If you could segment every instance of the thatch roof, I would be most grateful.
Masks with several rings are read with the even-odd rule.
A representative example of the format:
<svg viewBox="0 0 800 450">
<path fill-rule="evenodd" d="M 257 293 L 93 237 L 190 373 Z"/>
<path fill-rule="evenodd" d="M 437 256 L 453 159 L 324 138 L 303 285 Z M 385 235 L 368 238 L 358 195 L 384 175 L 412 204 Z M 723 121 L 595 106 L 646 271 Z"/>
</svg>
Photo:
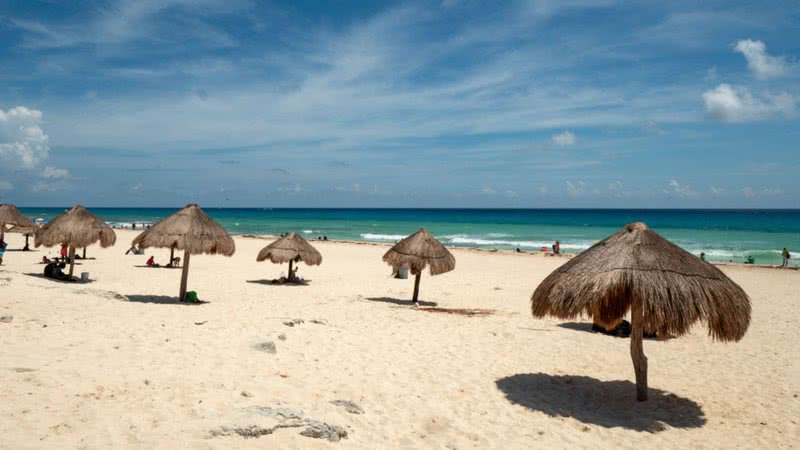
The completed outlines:
<svg viewBox="0 0 800 450">
<path fill-rule="evenodd" d="M 86 247 L 97 242 L 103 247 L 109 247 L 115 244 L 116 234 L 107 224 L 78 204 L 68 211 L 56 217 L 49 222 L 41 226 L 35 235 L 35 247 L 43 246 L 48 247 L 64 244 L 76 248 Z"/>
<path fill-rule="evenodd" d="M 383 256 L 383 260 L 397 270 L 407 266 L 413 274 L 421 273 L 429 264 L 431 276 L 449 272 L 455 268 L 455 258 L 447 249 L 426 230 L 423 228 L 415 233 L 405 238 L 396 244 Z"/>
<path fill-rule="evenodd" d="M 191 254 L 219 254 L 227 256 L 233 255 L 235 251 L 235 243 L 225 229 L 212 219 L 196 204 L 188 204 L 183 209 L 153 225 L 135 238 L 132 244 L 141 248 L 172 248 L 179 250 L 187 251 Z"/>
<path fill-rule="evenodd" d="M 583 313 L 596 318 L 602 323 L 612 323 L 624 316 L 636 297 L 643 302 L 645 329 L 663 335 L 684 335 L 695 321 L 706 321 L 711 338 L 726 341 L 736 341 L 743 337 L 749 325 L 751 312 L 750 300 L 744 291 L 717 268 L 699 259 L 650 230 L 644 223 L 632 223 L 573 258 L 550 274 L 535 291 L 532 297 L 532 311 L 535 318 L 550 315 L 563 319 L 575 318 Z"/>
<path fill-rule="evenodd" d="M 292 233 L 275 241 L 263 248 L 259 253 L 257 257 L 258 262 L 268 259 L 272 262 L 280 264 L 298 259 L 308 265 L 319 265 L 322 261 L 322 255 L 306 240 L 301 236 L 296 233 Z"/>
<path fill-rule="evenodd" d="M 26 235 L 32 235 L 38 230 L 39 226 L 35 224 L 32 226 L 14 226 L 6 231 L 12 233 L 16 233 Z"/>
<path fill-rule="evenodd" d="M 12 204 L 0 204 L 0 226 L 15 225 L 26 227 L 34 227 L 35 225 L 32 220 L 23 214 Z"/>
</svg>

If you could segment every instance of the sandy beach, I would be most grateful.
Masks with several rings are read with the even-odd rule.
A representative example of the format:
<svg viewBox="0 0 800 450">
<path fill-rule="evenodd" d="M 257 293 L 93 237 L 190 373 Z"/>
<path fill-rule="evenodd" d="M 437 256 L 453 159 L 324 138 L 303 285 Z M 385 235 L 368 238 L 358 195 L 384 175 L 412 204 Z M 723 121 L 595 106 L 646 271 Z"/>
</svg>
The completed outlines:
<svg viewBox="0 0 800 450">
<path fill-rule="evenodd" d="M 386 245 L 313 241 L 324 257 L 321 267 L 300 266 L 299 275 L 311 281 L 305 286 L 276 286 L 264 282 L 286 273 L 286 266 L 255 262 L 256 254 L 269 240 L 237 237 L 234 257 L 193 255 L 188 285 L 206 304 L 177 304 L 180 270 L 143 268 L 147 255 L 166 263 L 168 250 L 148 250 L 145 256 L 123 255 L 136 232 L 117 230 L 117 245 L 106 250 L 91 246 L 75 272 L 90 272 L 91 283 L 61 283 L 41 278 L 41 257 L 57 255 L 56 248 L 17 253 L 25 238 L 7 234 L 10 246 L 0 271 L 0 436 L 0 447 L 11 449 L 56 448 L 526 448 L 535 447 L 612 448 L 727 448 L 794 448 L 800 440 L 800 365 L 797 338 L 800 271 L 726 265 L 722 270 L 745 289 L 752 299 L 752 322 L 746 337 L 737 344 L 713 343 L 699 324 L 690 335 L 667 341 L 646 340 L 645 349 L 650 361 L 650 402 L 636 403 L 628 340 L 591 333 L 588 321 L 533 320 L 528 299 L 540 281 L 567 259 L 535 255 L 453 249 L 458 264 L 452 273 L 422 279 L 420 310 L 408 305 L 414 281 L 390 279 L 390 268 L 381 261 Z M 347 433 L 338 443 L 302 435 L 308 424 L 328 424 Z M 254 419 L 277 424 L 274 433 L 247 438 L 229 431 Z M 480 309 L 476 315 L 453 314 L 454 309 Z M 333 402 L 341 400 L 356 403 L 350 410 Z"/>
</svg>

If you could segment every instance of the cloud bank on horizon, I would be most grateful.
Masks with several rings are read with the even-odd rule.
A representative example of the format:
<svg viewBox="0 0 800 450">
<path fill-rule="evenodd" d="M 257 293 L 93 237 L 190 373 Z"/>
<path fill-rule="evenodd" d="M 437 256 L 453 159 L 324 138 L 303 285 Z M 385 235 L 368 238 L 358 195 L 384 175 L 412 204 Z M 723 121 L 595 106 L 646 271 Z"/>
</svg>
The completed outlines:
<svg viewBox="0 0 800 450">
<path fill-rule="evenodd" d="M 344 1 L 326 5 L 240 0 L 103 0 L 63 3 L 35 0 L 0 4 L 0 200 L 25 205 L 62 205 L 79 202 L 90 205 L 175 206 L 193 200 L 210 206 L 565 207 L 800 207 L 797 100 L 800 95 L 800 25 L 795 21 L 800 5 L 787 2 L 712 2 L 521 1 L 490 5 L 468 0 L 447 0 L 440 3 Z"/>
</svg>

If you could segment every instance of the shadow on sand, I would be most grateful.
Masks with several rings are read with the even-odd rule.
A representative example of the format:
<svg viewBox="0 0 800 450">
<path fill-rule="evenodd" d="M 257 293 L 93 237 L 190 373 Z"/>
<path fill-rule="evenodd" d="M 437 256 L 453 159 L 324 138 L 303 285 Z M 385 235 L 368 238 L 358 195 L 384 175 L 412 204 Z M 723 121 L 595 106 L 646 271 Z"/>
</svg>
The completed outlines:
<svg viewBox="0 0 800 450">
<path fill-rule="evenodd" d="M 201 305 L 209 303 L 208 301 L 188 302 L 180 302 L 177 297 L 158 295 L 126 295 L 125 297 L 131 302 L 158 304 L 167 304 L 187 306 Z"/>
<path fill-rule="evenodd" d="M 307 286 L 311 280 L 303 279 L 305 280 L 292 282 L 276 280 L 261 279 L 259 280 L 246 280 L 247 283 L 266 285 L 277 286 Z"/>
<path fill-rule="evenodd" d="M 693 401 L 661 390 L 649 388 L 649 401 L 639 402 L 635 400 L 635 385 L 629 381 L 603 381 L 585 376 L 537 374 L 518 374 L 496 380 L 497 388 L 503 392 L 509 401 L 535 411 L 540 411 L 552 417 L 570 417 L 584 423 L 609 428 L 619 427 L 637 431 L 644 431 L 653 433 L 663 431 L 668 427 L 681 428 L 701 428 L 706 422 L 703 410 L 700 405 Z"/>
<path fill-rule="evenodd" d="M 606 336 L 627 339 L 630 337 L 628 336 L 622 336 L 602 333 L 596 332 L 592 330 L 592 323 L 582 322 L 566 322 L 557 324 L 558 327 L 575 331 L 579 331 Z M 643 340 L 648 340 L 655 341 L 659 340 L 663 341 L 667 340 L 672 339 L 672 337 L 664 338 L 651 337 L 645 336 Z"/>
<path fill-rule="evenodd" d="M 183 267 L 179 266 L 165 266 L 167 265 L 161 266 L 155 266 L 139 265 L 135 265 L 132 267 L 139 268 L 143 268 L 164 269 L 180 269 Z"/>
<path fill-rule="evenodd" d="M 372 302 L 380 302 L 393 304 L 397 305 L 412 306 L 414 305 L 413 301 L 386 297 L 370 297 L 364 299 Z M 439 304 L 435 302 L 424 301 L 420 300 L 419 303 L 420 306 L 430 307 L 434 307 Z"/>
<path fill-rule="evenodd" d="M 24 273 L 24 275 L 37 278 L 51 282 L 57 283 L 70 284 L 81 284 L 79 285 L 89 284 L 94 282 L 94 280 L 90 279 L 86 281 L 82 281 L 78 278 L 73 276 L 73 280 L 63 279 L 47 278 L 41 273 Z"/>
</svg>

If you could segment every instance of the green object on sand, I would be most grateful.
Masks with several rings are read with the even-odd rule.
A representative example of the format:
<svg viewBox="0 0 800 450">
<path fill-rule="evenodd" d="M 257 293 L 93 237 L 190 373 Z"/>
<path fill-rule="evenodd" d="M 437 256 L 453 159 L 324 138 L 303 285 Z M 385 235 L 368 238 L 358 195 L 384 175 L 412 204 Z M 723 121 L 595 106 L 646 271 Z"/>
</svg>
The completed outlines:
<svg viewBox="0 0 800 450">
<path fill-rule="evenodd" d="M 196 291 L 188 291 L 186 294 L 185 301 L 188 302 L 192 302 L 196 303 L 200 301 L 199 300 Z"/>
</svg>

